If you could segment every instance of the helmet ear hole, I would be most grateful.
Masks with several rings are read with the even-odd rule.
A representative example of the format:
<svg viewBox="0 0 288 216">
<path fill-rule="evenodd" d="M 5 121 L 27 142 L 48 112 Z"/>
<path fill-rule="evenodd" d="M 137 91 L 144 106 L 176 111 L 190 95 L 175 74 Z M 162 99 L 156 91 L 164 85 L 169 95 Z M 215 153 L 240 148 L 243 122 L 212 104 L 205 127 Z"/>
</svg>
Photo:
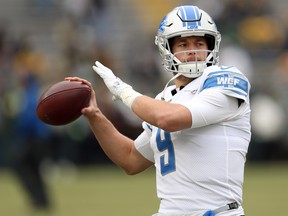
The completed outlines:
<svg viewBox="0 0 288 216">
<path fill-rule="evenodd" d="M 173 42 L 174 44 L 175 37 L 171 37 L 173 38 L 169 38 L 168 41 L 169 49 L 172 49 L 170 50 L 172 53 Z"/>
<path fill-rule="evenodd" d="M 208 46 L 208 50 L 212 51 L 215 47 L 215 40 L 214 36 L 207 34 L 205 34 L 205 38 Z"/>
</svg>

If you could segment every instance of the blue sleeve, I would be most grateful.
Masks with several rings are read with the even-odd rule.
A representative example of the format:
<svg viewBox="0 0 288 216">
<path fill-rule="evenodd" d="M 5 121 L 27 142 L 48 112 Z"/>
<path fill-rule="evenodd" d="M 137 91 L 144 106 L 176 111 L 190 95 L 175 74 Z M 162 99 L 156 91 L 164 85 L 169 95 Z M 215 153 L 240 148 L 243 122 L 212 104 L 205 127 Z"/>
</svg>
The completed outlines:
<svg viewBox="0 0 288 216">
<path fill-rule="evenodd" d="M 241 99 L 242 99 L 247 102 L 248 102 L 249 93 L 250 89 L 250 85 L 248 80 L 241 72 L 234 70 L 228 70 L 232 68 L 226 67 L 225 69 L 217 71 L 211 72 L 208 74 L 200 90 L 200 92 L 206 89 L 211 88 L 216 88 L 221 90 L 224 94 Z"/>
</svg>

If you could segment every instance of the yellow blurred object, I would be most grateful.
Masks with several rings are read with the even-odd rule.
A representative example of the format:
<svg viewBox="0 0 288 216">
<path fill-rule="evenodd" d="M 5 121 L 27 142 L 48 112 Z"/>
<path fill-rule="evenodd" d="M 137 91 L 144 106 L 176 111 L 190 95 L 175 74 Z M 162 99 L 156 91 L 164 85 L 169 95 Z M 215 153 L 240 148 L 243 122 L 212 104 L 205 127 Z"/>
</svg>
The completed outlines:
<svg viewBox="0 0 288 216">
<path fill-rule="evenodd" d="M 139 12 L 139 15 L 141 18 L 146 24 L 142 26 L 149 28 L 146 30 L 156 33 L 156 32 L 158 28 L 159 24 L 164 16 L 175 7 L 177 7 L 180 3 L 179 1 L 171 0 L 165 0 L 167 1 L 159 0 L 154 0 L 152 4 L 150 1 L 141 0 L 137 0 L 136 2 L 135 0 L 135 6 Z"/>
<path fill-rule="evenodd" d="M 25 73 L 28 71 L 33 74 L 36 75 L 38 75 L 44 73 L 46 70 L 47 72 L 48 65 L 47 61 L 44 55 L 40 53 L 36 53 L 29 51 L 22 51 L 17 54 L 14 59 L 13 64 L 14 71 L 18 74 Z"/>
<path fill-rule="evenodd" d="M 267 17 L 261 16 L 257 16 L 259 17 L 249 17 L 243 20 L 239 25 L 239 26 L 238 30 L 240 39 L 243 43 L 249 47 L 259 47 L 263 46 L 267 47 L 268 46 L 275 47 L 279 47 L 283 45 L 285 38 L 285 33 L 282 28 L 278 25 L 276 21 Z"/>
</svg>

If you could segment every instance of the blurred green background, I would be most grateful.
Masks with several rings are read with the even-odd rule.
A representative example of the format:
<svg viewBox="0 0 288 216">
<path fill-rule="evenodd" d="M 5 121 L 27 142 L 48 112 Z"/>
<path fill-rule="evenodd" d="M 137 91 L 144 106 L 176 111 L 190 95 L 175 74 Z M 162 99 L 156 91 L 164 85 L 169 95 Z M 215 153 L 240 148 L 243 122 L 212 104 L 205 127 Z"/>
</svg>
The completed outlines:
<svg viewBox="0 0 288 216">
<path fill-rule="evenodd" d="M 158 201 L 156 197 L 154 173 L 153 167 L 145 172 L 135 176 L 128 176 L 116 167 L 112 166 L 100 166 L 87 167 L 76 171 L 61 167 L 51 169 L 47 178 L 54 207 L 50 212 L 41 212 L 33 211 L 26 202 L 25 195 L 14 178 L 10 173 L 4 170 L 0 172 L 0 215 L 27 216 L 93 216 L 98 215 L 113 216 L 117 215 L 134 216 L 144 216 L 151 215 L 157 211 L 158 205 Z M 247 164 L 244 187 L 244 207 L 247 215 L 272 216 L 270 215 L 285 216 L 286 212 L 288 188 L 287 185 L 288 179 L 287 164 L 283 163 L 266 163 L 262 164 Z"/>
</svg>

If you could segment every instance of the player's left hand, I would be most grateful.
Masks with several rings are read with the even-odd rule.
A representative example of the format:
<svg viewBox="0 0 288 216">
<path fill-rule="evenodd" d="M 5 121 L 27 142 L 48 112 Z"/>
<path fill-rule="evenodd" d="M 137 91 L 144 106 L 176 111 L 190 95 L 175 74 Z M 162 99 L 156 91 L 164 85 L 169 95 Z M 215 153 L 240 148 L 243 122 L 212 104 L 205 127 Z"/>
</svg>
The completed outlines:
<svg viewBox="0 0 288 216">
<path fill-rule="evenodd" d="M 118 99 L 122 100 L 124 104 L 126 104 L 130 109 L 134 100 L 137 96 L 142 95 L 139 93 L 134 91 L 132 87 L 124 82 L 119 78 L 115 76 L 111 69 L 110 69 L 99 62 L 97 60 L 94 65 L 92 67 L 95 72 L 102 78 L 105 84 L 110 91 L 116 99 Z"/>
<path fill-rule="evenodd" d="M 100 63 L 101 62 L 96 61 L 94 66 L 92 66 L 94 71 L 102 78 L 105 84 L 113 95 L 118 99 L 120 98 L 121 91 L 126 88 L 132 88 L 131 86 L 123 82 L 120 78 L 116 77 L 112 71 L 112 70 Z"/>
</svg>

